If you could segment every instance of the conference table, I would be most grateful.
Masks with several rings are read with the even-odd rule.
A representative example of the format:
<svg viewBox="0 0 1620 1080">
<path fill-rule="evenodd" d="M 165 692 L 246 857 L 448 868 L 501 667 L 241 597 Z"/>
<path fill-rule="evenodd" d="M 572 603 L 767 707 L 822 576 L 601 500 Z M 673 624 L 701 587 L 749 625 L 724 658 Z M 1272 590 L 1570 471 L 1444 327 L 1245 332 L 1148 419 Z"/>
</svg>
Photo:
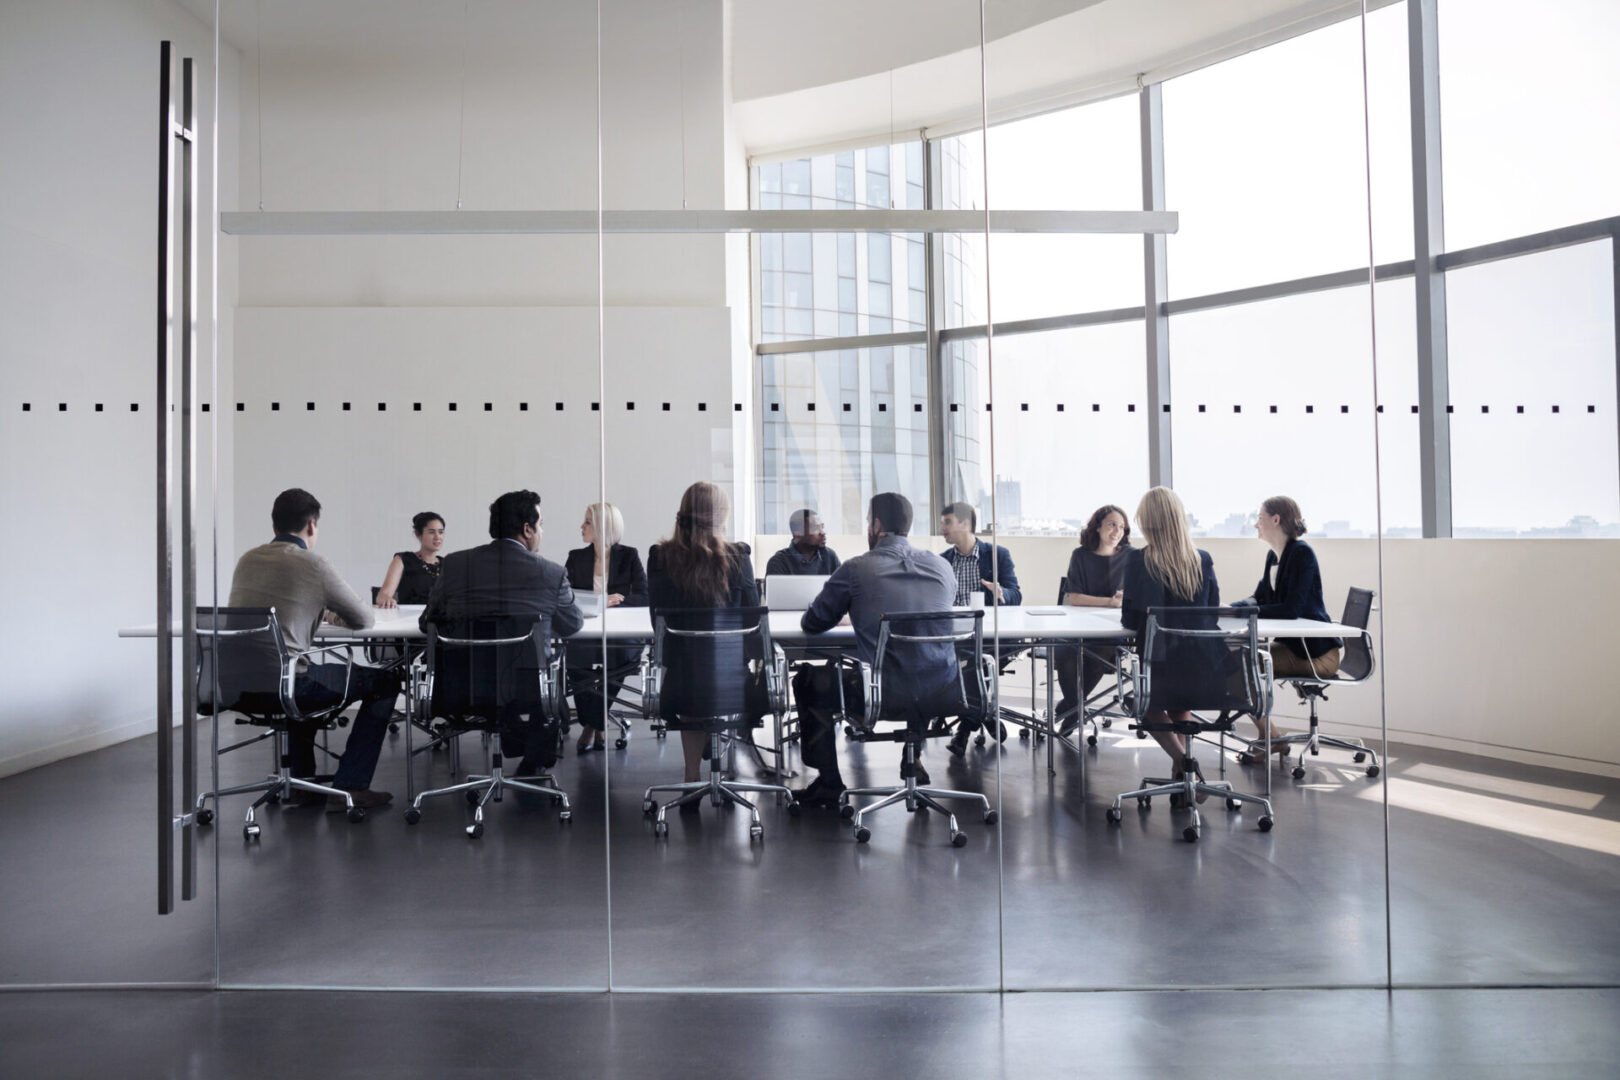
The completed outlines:
<svg viewBox="0 0 1620 1080">
<path fill-rule="evenodd" d="M 1012 650 L 1051 648 L 1078 644 L 1129 643 L 1134 635 L 1122 625 L 1120 608 L 1029 606 L 985 609 L 983 631 L 987 648 L 1004 654 Z M 324 622 L 314 635 L 322 644 L 409 644 L 426 640 L 419 624 L 422 605 L 402 605 L 396 608 L 375 609 L 373 626 L 360 630 Z M 801 610 L 770 611 L 769 628 L 774 643 L 801 655 L 840 656 L 856 651 L 855 631 L 846 623 L 814 635 L 801 628 Z M 594 640 L 618 645 L 651 644 L 653 637 L 652 614 L 648 607 L 614 607 L 600 613 L 587 612 L 583 627 L 567 640 L 585 648 Z M 1263 642 L 1283 638 L 1360 638 L 1365 630 L 1340 624 L 1301 619 L 1258 619 L 1257 632 Z M 1055 772 L 1054 745 L 1060 738 L 1079 754 L 1082 791 L 1085 787 L 1085 756 L 1079 746 L 1057 732 L 1053 724 L 1052 679 L 1049 670 L 1046 691 L 1046 724 L 1027 724 L 1047 736 L 1048 772 Z M 120 629 L 119 637 L 156 638 L 155 624 Z M 1236 633 L 1247 629 L 1246 619 L 1221 619 L 1222 628 Z M 177 623 L 171 631 L 178 636 L 181 629 Z"/>
</svg>

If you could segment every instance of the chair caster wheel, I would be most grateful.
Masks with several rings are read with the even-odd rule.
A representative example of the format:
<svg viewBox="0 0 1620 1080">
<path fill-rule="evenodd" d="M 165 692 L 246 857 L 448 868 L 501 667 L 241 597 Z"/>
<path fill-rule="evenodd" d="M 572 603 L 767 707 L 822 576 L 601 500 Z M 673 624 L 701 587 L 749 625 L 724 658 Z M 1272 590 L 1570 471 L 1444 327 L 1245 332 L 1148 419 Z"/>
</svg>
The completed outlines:
<svg viewBox="0 0 1620 1080">
<path fill-rule="evenodd" d="M 1253 755 L 1246 752 L 1239 752 L 1236 759 L 1239 764 L 1247 766 L 1256 764 L 1258 759 Z"/>
<path fill-rule="evenodd" d="M 860 826 L 854 829 L 854 839 L 859 843 L 864 844 L 869 842 L 871 835 L 870 829 L 864 826 Z"/>
<path fill-rule="evenodd" d="M 1140 796 L 1136 799 L 1139 810 L 1151 810 L 1151 797 Z"/>
<path fill-rule="evenodd" d="M 1371 765 L 1366 769 L 1366 774 L 1370 779 L 1378 776 L 1380 772 L 1380 767 L 1377 765 Z"/>
<path fill-rule="evenodd" d="M 846 738 L 852 738 L 854 734 L 853 726 L 846 724 L 843 728 L 843 732 Z"/>
<path fill-rule="evenodd" d="M 347 818 L 350 823 L 357 824 L 364 821 L 366 817 L 366 810 L 357 806 L 350 808 L 347 812 Z"/>
<path fill-rule="evenodd" d="M 644 799 L 642 807 L 644 814 L 652 814 L 657 810 L 658 806 L 657 800 L 650 799 Z"/>
<path fill-rule="evenodd" d="M 1172 810 L 1185 809 L 1188 805 L 1188 801 L 1185 795 L 1178 793 L 1173 793 L 1169 795 L 1169 804 Z"/>
<path fill-rule="evenodd" d="M 1268 815 L 1259 817 L 1257 824 L 1261 832 L 1270 832 L 1273 826 L 1273 819 Z"/>
<path fill-rule="evenodd" d="M 469 790 L 464 793 L 464 798 L 469 806 L 477 806 L 482 798 L 482 792 L 475 790 Z"/>
<path fill-rule="evenodd" d="M 465 830 L 466 834 L 471 838 L 480 838 L 484 833 L 484 824 L 481 822 L 476 822 L 471 825 L 467 826 Z"/>
<path fill-rule="evenodd" d="M 845 803 L 840 805 L 838 813 L 840 817 L 845 820 L 852 820 L 855 814 L 855 809 L 851 803 Z"/>
<path fill-rule="evenodd" d="M 1030 737 L 1030 731 L 1026 728 L 1020 728 L 1018 735 L 1019 741 L 1028 741 Z"/>
<path fill-rule="evenodd" d="M 565 809 L 560 811 L 559 810 L 558 818 L 560 823 L 567 824 L 571 823 L 572 819 L 572 813 L 570 809 Z"/>
<path fill-rule="evenodd" d="M 1136 737 L 1140 740 L 1145 740 L 1147 737 L 1147 733 L 1142 730 L 1137 730 Z"/>
<path fill-rule="evenodd" d="M 1102 728 L 1111 728 L 1113 723 L 1112 718 L 1106 718 L 1101 721 Z"/>
<path fill-rule="evenodd" d="M 979 748 L 982 748 L 986 746 L 987 742 L 985 735 L 981 733 L 974 740 L 974 745 Z"/>
<path fill-rule="evenodd" d="M 1110 825 L 1119 825 L 1122 820 L 1122 813 L 1120 809 L 1116 807 L 1111 807 L 1107 810 L 1106 817 Z"/>
<path fill-rule="evenodd" d="M 413 807 L 408 809 L 404 813 L 404 819 L 408 825 L 415 825 L 419 823 L 421 819 L 421 813 L 417 808 Z"/>
<path fill-rule="evenodd" d="M 1239 811 L 1242 805 L 1240 800 L 1232 798 L 1225 799 L 1227 809 L 1231 811 Z"/>
<path fill-rule="evenodd" d="M 211 824 L 214 818 L 214 812 L 206 807 L 197 811 L 195 817 L 196 824 L 200 826 L 207 826 Z"/>
<path fill-rule="evenodd" d="M 760 841 L 763 837 L 763 827 L 760 825 L 751 825 L 749 831 L 751 841 Z"/>
<path fill-rule="evenodd" d="M 244 824 L 243 833 L 245 841 L 255 841 L 259 839 L 260 833 L 260 826 L 255 823 Z"/>
<path fill-rule="evenodd" d="M 802 810 L 801 804 L 796 800 L 791 800 L 787 806 L 787 812 L 790 817 L 796 818 L 801 816 Z"/>
<path fill-rule="evenodd" d="M 984 812 L 983 819 L 984 824 L 993 825 L 997 823 L 998 819 L 998 813 L 994 809 Z"/>
<path fill-rule="evenodd" d="M 1096 734 L 1092 734 L 1087 736 L 1086 742 L 1089 747 L 1096 747 L 1098 744 L 1098 738 Z"/>
<path fill-rule="evenodd" d="M 1296 780 L 1305 778 L 1306 771 L 1303 766 L 1296 765 L 1294 769 L 1290 772 L 1293 777 Z"/>
<path fill-rule="evenodd" d="M 618 737 L 615 742 L 615 748 L 619 750 L 627 749 L 628 741 L 625 737 Z"/>
<path fill-rule="evenodd" d="M 278 791 L 271 791 L 266 794 L 266 805 L 279 805 L 283 800 L 281 793 Z"/>
<path fill-rule="evenodd" d="M 1319 756 L 1321 750 L 1317 747 L 1310 748 L 1310 753 L 1314 756 Z"/>
<path fill-rule="evenodd" d="M 1199 838 L 1199 829 L 1192 826 L 1188 826 L 1183 829 L 1182 835 L 1184 840 L 1190 843 L 1195 843 Z"/>
<path fill-rule="evenodd" d="M 1353 755 L 1353 762 L 1360 764 L 1366 760 L 1366 754 L 1362 752 L 1358 752 Z"/>
<path fill-rule="evenodd" d="M 667 836 L 668 829 L 667 822 L 657 820 L 654 824 L 654 833 L 655 837 L 663 837 Z"/>
<path fill-rule="evenodd" d="M 390 734 L 398 734 L 399 730 L 399 726 L 398 723 L 390 723 L 388 726 L 388 730 Z"/>
<path fill-rule="evenodd" d="M 961 832 L 956 832 L 952 834 L 950 842 L 952 847 L 957 848 L 965 847 L 967 843 L 967 837 L 965 833 Z"/>
</svg>

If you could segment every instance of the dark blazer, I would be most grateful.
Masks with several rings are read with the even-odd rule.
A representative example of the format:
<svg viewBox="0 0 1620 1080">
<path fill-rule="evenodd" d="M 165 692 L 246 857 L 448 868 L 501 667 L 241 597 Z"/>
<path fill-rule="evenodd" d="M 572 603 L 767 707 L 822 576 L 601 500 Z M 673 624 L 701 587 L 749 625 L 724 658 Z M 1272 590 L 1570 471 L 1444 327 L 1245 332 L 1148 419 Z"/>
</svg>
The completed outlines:
<svg viewBox="0 0 1620 1080">
<path fill-rule="evenodd" d="M 1333 622 L 1325 607 L 1318 559 L 1309 544 L 1299 539 L 1289 539 L 1280 558 L 1275 551 L 1268 551 L 1263 575 L 1250 601 L 1239 601 L 1240 606 L 1252 601 L 1262 619 L 1307 619 L 1326 622 Z M 1338 638 L 1306 638 L 1302 639 L 1279 639 L 1298 655 L 1316 658 L 1343 645 Z M 1277 567 L 1275 587 L 1270 582 L 1272 566 Z"/>
<path fill-rule="evenodd" d="M 976 556 L 980 567 L 980 581 L 997 581 L 1003 592 L 1003 606 L 1021 606 L 1022 596 L 1010 554 L 1006 548 L 983 540 L 978 540 Z M 987 605 L 993 603 L 990 590 L 986 587 L 982 590 Z M 949 563 L 951 548 L 941 554 Z M 992 574 L 992 568 L 998 568 L 998 573 Z"/>
<path fill-rule="evenodd" d="M 623 607 L 647 606 L 649 601 L 646 576 L 638 551 L 633 547 L 615 543 L 608 552 L 607 592 L 624 595 Z M 568 552 L 565 565 L 569 583 L 574 589 L 590 593 L 594 588 L 595 549 L 591 544 Z"/>
<path fill-rule="evenodd" d="M 664 573 L 659 559 L 660 545 L 653 545 L 649 550 L 647 562 L 647 589 L 650 606 L 657 609 L 697 608 L 715 606 L 705 601 L 699 601 L 680 592 Z M 733 560 L 729 597 L 725 607 L 751 607 L 760 605 L 759 591 L 751 558 L 751 548 L 745 543 L 730 544 L 737 557 Z"/>
<path fill-rule="evenodd" d="M 1172 639 L 1165 652 L 1144 659 L 1153 666 L 1148 708 L 1158 710 L 1178 711 L 1186 709 L 1212 707 L 1226 698 L 1228 648 L 1218 639 Z M 1198 550 L 1203 579 L 1196 595 L 1186 599 L 1170 593 L 1148 570 L 1144 549 L 1132 548 L 1127 557 L 1123 584 L 1122 625 L 1137 635 L 1136 647 L 1139 655 L 1147 642 L 1143 639 L 1149 608 L 1218 607 L 1220 603 L 1219 587 L 1211 557 L 1206 551 Z M 1214 629 L 1219 625 L 1215 615 L 1161 616 L 1159 624 L 1178 629 Z"/>
<path fill-rule="evenodd" d="M 563 567 L 528 551 L 519 542 L 503 539 L 475 548 L 458 551 L 442 559 L 443 568 L 418 623 L 424 631 L 432 624 L 450 632 L 472 619 L 500 619 L 519 631 L 539 618 L 549 621 L 551 635 L 566 637 L 578 631 L 584 623 Z"/>
</svg>

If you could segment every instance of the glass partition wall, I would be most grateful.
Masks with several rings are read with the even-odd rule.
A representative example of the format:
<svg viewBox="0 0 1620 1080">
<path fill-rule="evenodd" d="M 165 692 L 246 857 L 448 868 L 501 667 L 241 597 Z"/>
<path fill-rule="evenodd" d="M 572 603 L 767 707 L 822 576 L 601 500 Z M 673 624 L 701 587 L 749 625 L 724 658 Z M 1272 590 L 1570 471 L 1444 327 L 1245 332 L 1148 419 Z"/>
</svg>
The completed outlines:
<svg viewBox="0 0 1620 1080">
<path fill-rule="evenodd" d="M 541 5 L 387 5 L 387 10 L 227 2 L 222 17 L 240 52 L 240 174 L 221 242 L 234 246 L 239 267 L 233 331 L 235 397 L 221 402 L 234 424 L 234 452 L 222 479 L 234 496 L 233 545 L 221 541 L 225 589 L 234 557 L 271 538 L 271 502 L 286 487 L 305 488 L 322 503 L 314 549 L 363 600 L 377 624 L 415 633 L 431 590 L 444 590 L 427 620 L 453 639 L 521 634 L 523 614 L 557 609 L 560 579 L 531 571 L 527 547 L 558 566 L 577 543 L 581 511 L 600 491 L 598 7 L 589 0 Z M 608 985 L 608 898 L 602 762 L 557 754 L 557 733 L 501 736 L 467 717 L 520 708 L 537 681 L 534 656 L 457 662 L 450 647 L 430 658 L 418 639 L 354 647 L 352 679 L 390 687 L 403 680 L 367 788 L 393 795 L 353 824 L 324 797 L 260 809 L 260 835 L 243 842 L 243 797 L 222 799 L 213 831 L 220 856 L 219 977 L 223 985 L 602 989 Z M 364 705 L 320 739 L 315 773 L 364 781 L 368 711 Z M 455 789 L 495 772 L 508 779 L 547 772 L 569 801 L 519 787 Z M 262 746 L 223 755 L 220 778 L 229 785 L 263 772 Z M 584 213 L 585 225 L 557 231 L 556 212 Z M 457 682 L 469 693 L 496 695 L 474 714 Z M 325 228 L 308 226 L 315 212 L 336 212 Z M 561 634 L 569 616 L 554 610 L 552 630 Z M 410 795 L 450 789 L 413 806 Z M 493 229 L 462 225 L 496 215 Z"/>
<path fill-rule="evenodd" d="M 941 206 L 918 129 L 930 119 L 931 64 L 909 64 L 912 26 L 876 11 L 867 56 L 825 49 L 828 14 L 814 8 L 668 4 L 649 23 L 646 5 L 604 0 L 603 74 L 642 90 L 604 96 L 605 210 L 759 211 L 746 233 L 609 236 L 604 264 L 607 499 L 623 510 L 626 542 L 647 556 L 656 618 L 699 600 L 669 552 L 712 530 L 748 552 L 748 569 L 727 600 L 753 602 L 757 578 L 789 696 L 787 712 L 721 738 L 723 777 L 758 808 L 706 798 L 676 809 L 679 792 L 654 788 L 693 778 L 682 757 L 689 730 L 651 736 L 640 717 L 627 747 L 608 754 L 615 989 L 991 989 L 998 986 L 999 832 L 982 804 L 956 805 L 963 846 L 955 846 L 945 819 L 896 804 L 864 820 L 865 843 L 835 806 L 792 806 L 784 791 L 838 778 L 852 790 L 902 785 L 902 750 L 888 721 L 864 737 L 862 658 L 848 629 L 806 638 L 800 624 L 815 587 L 797 600 L 778 574 L 819 574 L 868 552 L 869 503 L 879 492 L 904 495 L 914 511 L 908 542 L 935 557 L 940 506 L 934 435 L 940 389 L 930 358 L 930 287 L 941 234 L 895 228 L 894 217 Z M 918 783 L 997 796 L 995 755 L 961 762 L 944 751 L 948 735 L 926 741 Z M 977 2 L 930 5 L 931 32 L 951 51 L 976 56 L 981 35 Z M 828 148 L 747 155 L 771 143 L 815 147 L 814 124 L 789 140 L 776 128 L 784 109 L 840 127 Z M 664 669 L 663 701 L 675 702 L 692 676 L 677 664 Z M 842 81 L 883 89 L 841 114 Z M 728 512 L 712 512 L 703 486 L 682 502 L 692 485 L 714 485 Z M 952 87 L 968 115 L 979 115 L 978 91 Z M 831 748 L 837 772 L 816 751 Z"/>
<path fill-rule="evenodd" d="M 1150 486 L 1174 489 L 1194 545 L 1210 556 L 1220 604 L 1255 595 L 1269 551 L 1254 527 L 1264 499 L 1287 495 L 1304 510 L 1329 616 L 1338 621 L 1354 586 L 1379 591 L 1377 413 L 1368 250 L 1401 231 L 1384 218 L 1386 149 L 1400 150 L 1406 131 L 1400 105 L 1366 93 L 1362 73 L 1404 63 L 1404 27 L 1397 12 L 1345 19 L 1187 73 L 1163 72 L 1077 92 L 1067 108 L 1030 108 L 1031 43 L 1013 36 L 989 48 L 989 206 L 1174 211 L 1170 234 L 991 238 L 986 418 L 994 464 L 997 538 L 1014 556 L 1026 610 L 1070 600 L 1110 605 L 1112 589 L 1084 590 L 1086 568 L 1109 543 L 1086 526 L 1124 516 L 1131 547 L 1173 550 L 1174 534 L 1151 535 L 1139 505 Z M 1376 679 L 1319 703 L 1328 730 L 1367 739 L 1368 753 L 1294 751 L 1284 762 L 1245 750 L 1261 731 L 1251 718 L 1191 736 L 1187 749 L 1205 780 L 1270 802 L 1203 801 L 1195 843 L 1184 841 L 1195 811 L 1172 797 L 1124 797 L 1186 766 L 1134 723 L 1162 691 L 1133 677 L 1153 668 L 1140 655 L 1116 673 L 1113 643 L 1097 638 L 1080 666 L 1067 646 L 1036 653 L 1034 678 L 1002 678 L 1003 691 L 1046 704 L 1042 673 L 1051 663 L 1075 665 L 1098 726 L 1075 726 L 1051 756 L 1038 739 L 1018 743 L 1005 765 L 1004 985 L 1019 989 L 1202 986 L 1380 986 L 1386 977 L 1385 841 L 1378 770 L 1367 767 L 1384 746 Z M 1090 11 L 1049 23 L 1042 47 L 1084 56 L 1104 24 Z M 1270 714 L 1276 733 L 1310 731 L 1308 705 L 1278 671 Z M 983 314 L 965 310 L 967 339 L 984 345 Z M 1078 608 L 1099 624 L 1120 619 L 1117 607 Z M 1368 207 L 1368 108 L 1376 178 Z"/>
<path fill-rule="evenodd" d="M 322 503 L 310 548 L 357 594 L 380 639 L 329 626 L 318 639 L 375 701 L 316 734 L 314 776 L 393 793 L 353 823 L 322 794 L 246 808 L 254 793 L 209 800 L 193 823 L 199 898 L 160 919 L 147 901 L 152 813 L 114 815 L 74 859 L 34 841 L 75 791 L 150 807 L 152 739 L 121 742 L 107 679 L 88 680 L 70 711 L 108 717 L 71 757 L 43 741 L 79 631 L 13 635 L 0 819 L 19 871 L 5 877 L 6 932 L 4 982 L 614 990 L 937 990 L 1612 984 L 1618 967 L 1608 901 L 1618 880 L 1608 612 L 1620 505 L 1616 394 L 1616 161 L 1586 125 L 1620 108 L 1604 52 L 1620 28 L 1598 0 L 1523 6 L 1410 0 L 1260 38 L 1182 41 L 1165 28 L 1162 55 L 1224 58 L 1068 84 L 1049 57 L 1097 74 L 1118 13 L 1102 3 L 1038 22 L 1025 4 L 934 3 L 926 42 L 902 16 L 874 7 L 862 50 L 829 50 L 819 13 L 712 1 L 350 6 L 222 0 L 219 38 L 158 17 L 112 63 L 96 118 L 57 102 L 40 119 L 91 146 L 149 78 L 162 38 L 198 63 L 200 149 L 196 599 L 229 604 L 238 559 L 270 539 L 276 494 L 301 487 Z M 1301 508 L 1328 618 L 1351 624 L 1325 695 L 1279 673 L 1270 712 L 1277 733 L 1338 738 L 1257 762 L 1252 719 L 1192 745 L 1204 778 L 1270 797 L 1268 809 L 1209 798 L 1190 844 L 1191 808 L 1113 799 L 1178 766 L 1133 724 L 1144 685 L 1117 674 L 1120 608 L 1076 606 L 1069 567 L 1113 506 L 1142 548 L 1144 492 L 1172 487 L 1229 603 L 1273 586 L 1262 502 L 1287 495 Z M 98 267 L 149 264 L 150 149 L 102 169 L 123 194 L 56 203 L 31 170 L 0 166 L 10 205 L 106 210 L 90 230 L 0 222 L 9 303 L 1 477 L 21 515 L 61 521 L 62 492 L 99 469 L 113 508 L 150 539 L 151 427 L 163 412 L 145 355 L 153 285 L 102 280 Z M 985 606 L 986 724 L 933 731 L 916 758 L 930 787 L 956 791 L 957 839 L 940 815 L 892 805 L 855 821 L 786 797 L 829 771 L 806 764 L 807 737 L 827 738 L 848 787 L 903 785 L 902 746 L 862 732 L 858 642 L 851 627 L 806 633 L 801 612 L 820 586 L 769 581 L 867 553 L 873 495 L 910 500 L 909 544 L 945 561 L 954 592 Z M 566 728 L 514 740 L 457 724 L 443 682 L 436 702 L 417 619 L 438 574 L 514 541 L 549 561 L 549 606 L 569 580 L 580 627 L 544 670 Z M 652 645 L 658 618 L 692 605 L 654 548 L 696 538 L 726 566 L 725 602 L 766 608 L 773 649 L 728 662 L 750 723 L 718 725 L 716 772 L 667 705 L 690 670 Z M 20 536 L 6 592 L 48 609 L 44 584 L 70 577 L 117 600 L 91 605 L 96 671 L 117 673 L 118 697 L 151 701 L 152 677 L 150 622 L 152 547 L 75 548 L 73 522 L 49 543 Z M 228 719 L 198 734 L 201 787 L 248 785 L 281 765 L 271 743 Z M 490 773 L 500 752 L 504 777 L 544 772 L 569 801 L 517 787 L 410 799 Z M 65 319 L 51 283 L 82 278 L 108 295 L 105 320 Z M 755 803 L 669 805 L 695 768 Z M 500 494 L 536 493 L 538 520 L 490 520 Z M 27 27 L 0 48 L 71 69 Z M 535 591 L 504 579 L 468 612 Z M 65 158 L 56 170 L 97 182 L 98 166 Z"/>
</svg>

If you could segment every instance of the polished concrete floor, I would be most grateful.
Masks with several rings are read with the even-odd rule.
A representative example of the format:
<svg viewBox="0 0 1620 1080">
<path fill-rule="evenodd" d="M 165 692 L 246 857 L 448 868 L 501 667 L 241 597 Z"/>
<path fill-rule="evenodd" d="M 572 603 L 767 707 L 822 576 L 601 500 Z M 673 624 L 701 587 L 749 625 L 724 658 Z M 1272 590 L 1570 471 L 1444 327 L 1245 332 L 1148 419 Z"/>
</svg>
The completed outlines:
<svg viewBox="0 0 1620 1080">
<path fill-rule="evenodd" d="M 1469 1080 L 1612 1078 L 1620 1055 L 1620 990 L 1412 990 L 1408 991 L 1235 991 L 888 995 L 446 994 L 283 991 L 85 991 L 0 994 L 0 1075 L 155 1078 L 302 1076 L 333 1078 L 416 1077 L 729 1077 L 967 1078 L 1122 1077 L 1150 1075 L 1298 1078 Z"/>
<path fill-rule="evenodd" d="M 218 982 L 231 987 L 605 989 L 636 989 L 1054 989 L 1383 986 L 1391 957 L 1396 985 L 1619 985 L 1620 782 L 1397 744 L 1385 776 L 1371 781 L 1331 751 L 1300 781 L 1274 771 L 1277 827 L 1269 834 L 1211 801 L 1199 844 L 1179 840 L 1183 812 L 1127 808 L 1122 827 L 1103 820 L 1110 796 L 1163 767 L 1161 752 L 1125 731 L 1107 731 L 1085 760 L 1063 748 L 1049 776 L 1044 745 L 1014 738 L 953 760 L 936 744 L 926 758 L 936 783 L 987 792 L 1002 810 L 997 827 L 963 812 L 967 847 L 951 848 L 942 820 L 893 808 L 876 816 L 870 845 L 853 843 L 847 825 L 824 813 L 794 818 L 768 797 L 761 805 L 766 837 L 750 844 L 745 813 L 710 808 L 671 817 L 669 837 L 657 840 L 640 807 L 643 787 L 680 778 L 679 745 L 639 728 L 628 749 L 565 759 L 556 774 L 575 802 L 573 822 L 562 825 L 548 804 L 520 794 L 492 808 L 481 840 L 462 834 L 470 813 L 458 799 L 430 804 L 420 825 L 406 826 L 397 806 L 357 825 L 310 808 L 263 811 L 261 840 L 243 843 L 237 798 L 198 843 L 203 895 L 169 918 L 155 916 L 153 742 L 146 738 L 0 780 L 0 984 L 211 984 L 216 977 L 213 911 L 218 853 Z M 896 776 L 894 749 L 844 746 L 848 780 L 889 784 Z M 404 797 L 403 737 L 387 745 L 376 782 Z M 269 756 L 263 745 L 224 758 L 226 783 L 258 774 Z M 442 753 L 418 763 L 418 782 L 448 782 L 449 764 Z M 1390 936 L 1386 934 L 1384 779 L 1390 796 Z M 1244 789 L 1262 784 L 1257 769 L 1228 763 L 1225 776 Z M 480 759 L 477 738 L 466 738 L 464 764 Z M 1214 749 L 1200 755 L 1213 774 Z"/>
</svg>

